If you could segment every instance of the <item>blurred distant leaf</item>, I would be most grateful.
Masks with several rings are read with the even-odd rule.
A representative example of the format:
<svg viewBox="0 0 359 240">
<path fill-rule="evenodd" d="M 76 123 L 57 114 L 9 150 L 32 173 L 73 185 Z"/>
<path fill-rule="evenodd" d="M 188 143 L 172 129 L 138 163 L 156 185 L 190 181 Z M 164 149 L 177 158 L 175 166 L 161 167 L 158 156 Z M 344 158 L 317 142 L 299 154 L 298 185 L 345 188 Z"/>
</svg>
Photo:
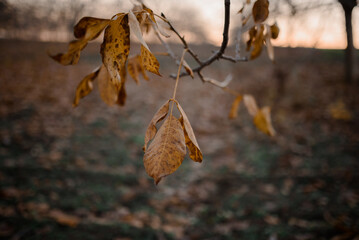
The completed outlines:
<svg viewBox="0 0 359 240">
<path fill-rule="evenodd" d="M 334 103 L 333 103 L 328 106 L 328 109 L 332 118 L 340 120 L 351 120 L 352 118 L 352 114 L 345 104 L 342 100 L 339 100 Z"/>
<path fill-rule="evenodd" d="M 251 52 L 251 54 L 250 58 L 253 59 L 254 59 L 260 56 L 262 49 L 262 48 L 264 41 L 264 27 L 265 26 L 261 25 L 259 31 L 258 29 L 255 38 L 251 43 L 252 43 L 253 49 Z"/>
<path fill-rule="evenodd" d="M 229 114 L 229 118 L 231 119 L 235 119 L 237 117 L 238 113 L 238 109 L 241 102 L 243 98 L 241 95 L 238 95 L 232 103 L 232 104 Z"/>
<path fill-rule="evenodd" d="M 263 108 L 259 110 L 256 114 L 254 118 L 254 122 L 257 128 L 266 134 L 270 136 L 274 136 L 275 135 L 275 131 L 272 125 L 271 121 L 270 112 L 270 108 L 268 107 L 263 107 Z"/>
<path fill-rule="evenodd" d="M 261 23 L 266 20 L 269 14 L 269 12 L 268 8 L 269 4 L 268 0 L 257 0 L 254 4 L 253 6 L 252 13 L 254 20 L 257 23 Z"/>
<path fill-rule="evenodd" d="M 186 153 L 185 137 L 183 131 L 180 121 L 176 118 L 174 116 L 170 115 L 165 121 L 161 127 L 146 151 L 144 157 L 144 164 L 147 174 L 153 178 L 154 178 L 155 183 L 158 184 L 162 178 L 174 172 L 182 163 Z"/>
<path fill-rule="evenodd" d="M 51 210 L 48 214 L 49 217 L 54 219 L 54 220 L 60 224 L 65 225 L 71 227 L 75 227 L 79 224 L 80 220 L 78 217 L 67 214 L 59 210 L 55 209 L 53 210 Z"/>
<path fill-rule="evenodd" d="M 250 115 L 254 117 L 256 115 L 258 111 L 258 107 L 254 98 L 252 95 L 245 94 L 243 97 L 243 100 L 246 107 Z"/>
</svg>

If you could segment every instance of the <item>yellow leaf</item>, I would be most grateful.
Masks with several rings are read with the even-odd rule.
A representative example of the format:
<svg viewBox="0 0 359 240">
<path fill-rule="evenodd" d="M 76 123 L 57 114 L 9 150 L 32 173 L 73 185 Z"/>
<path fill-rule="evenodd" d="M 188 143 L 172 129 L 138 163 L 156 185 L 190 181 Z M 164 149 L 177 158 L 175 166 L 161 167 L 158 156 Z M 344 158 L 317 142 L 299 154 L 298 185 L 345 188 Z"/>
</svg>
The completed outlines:
<svg viewBox="0 0 359 240">
<path fill-rule="evenodd" d="M 141 54 L 142 64 L 146 70 L 158 75 L 161 76 L 159 72 L 159 63 L 155 56 L 147 49 L 142 45 L 141 46 Z"/>
<path fill-rule="evenodd" d="M 53 219 L 57 222 L 63 225 L 69 226 L 71 227 L 75 227 L 79 224 L 80 220 L 77 216 L 73 216 L 65 213 L 60 210 L 54 209 L 49 212 L 48 216 Z"/>
<path fill-rule="evenodd" d="M 87 45 L 87 41 L 83 39 L 79 40 L 75 40 L 69 43 L 68 51 L 65 53 L 60 53 L 56 55 L 53 55 L 49 54 L 50 57 L 56 61 L 63 65 L 73 65 L 78 63 L 80 56 L 81 50 L 83 50 Z"/>
<path fill-rule="evenodd" d="M 92 40 L 98 37 L 101 33 L 103 29 L 107 26 L 110 21 L 111 20 L 91 17 L 84 17 L 75 25 L 74 30 L 74 36 L 77 38 L 84 38 L 90 40 Z"/>
<path fill-rule="evenodd" d="M 269 4 L 268 0 L 257 0 L 254 4 L 253 6 L 252 13 L 254 20 L 257 23 L 261 23 L 266 20 L 269 14 L 269 9 L 268 11 Z"/>
<path fill-rule="evenodd" d="M 100 69 L 100 71 L 98 75 L 98 84 L 100 95 L 103 101 L 110 106 L 115 104 L 117 102 L 119 94 L 119 89 L 121 85 L 118 86 L 118 87 L 114 85 L 111 81 L 107 68 L 103 65 L 102 65 Z"/>
<path fill-rule="evenodd" d="M 118 105 L 123 106 L 125 105 L 127 95 L 126 93 L 125 86 L 125 82 L 124 80 L 121 84 L 121 86 L 119 90 L 117 102 Z"/>
<path fill-rule="evenodd" d="M 252 95 L 247 95 L 246 93 L 243 97 L 243 100 L 246 107 L 250 115 L 254 117 L 254 115 L 255 117 L 258 111 L 258 107 L 254 98 Z"/>
<path fill-rule="evenodd" d="M 111 79 L 111 82 L 120 89 L 121 83 L 124 79 L 126 70 L 126 63 L 130 48 L 130 31 L 128 23 L 128 14 L 118 14 L 113 18 L 108 26 L 105 31 L 104 40 L 101 46 L 101 50 L 102 60 L 107 69 Z"/>
<path fill-rule="evenodd" d="M 276 23 L 270 26 L 271 38 L 273 39 L 277 39 L 279 35 L 280 30 L 279 29 L 279 28 Z"/>
<path fill-rule="evenodd" d="M 351 120 L 352 118 L 352 114 L 345 104 L 342 100 L 338 100 L 337 102 L 330 104 L 328 108 L 332 118 L 340 120 Z"/>
<path fill-rule="evenodd" d="M 146 131 L 145 138 L 145 143 L 143 149 L 145 152 L 149 141 L 153 139 L 157 132 L 156 124 L 162 120 L 167 116 L 169 108 L 169 101 L 166 102 L 166 103 L 161 106 L 152 119 Z"/>
<path fill-rule="evenodd" d="M 158 184 L 162 178 L 172 173 L 177 170 L 182 163 L 186 153 L 185 138 L 181 124 L 178 119 L 171 115 L 168 117 L 160 128 L 154 139 L 149 146 L 145 153 L 144 158 L 144 164 L 147 174 L 153 178 L 156 184 Z"/>
<path fill-rule="evenodd" d="M 253 49 L 251 53 L 251 57 L 249 58 L 254 59 L 261 55 L 259 54 L 261 53 L 264 40 L 264 27 L 262 24 L 260 28 L 257 32 L 257 34 L 253 42 L 252 43 Z"/>
<path fill-rule="evenodd" d="M 131 57 L 128 59 L 128 63 L 127 68 L 128 72 L 133 79 L 134 79 L 137 84 L 139 84 L 139 79 L 138 77 L 140 73 L 141 73 L 144 79 L 148 81 L 149 79 L 142 64 L 142 60 L 140 55 L 136 55 L 136 56 Z"/>
<path fill-rule="evenodd" d="M 74 108 L 75 107 L 79 104 L 79 101 L 80 99 L 85 97 L 86 96 L 92 91 L 93 87 L 93 82 L 99 74 L 100 69 L 99 67 L 96 71 L 88 75 L 81 81 L 77 87 L 76 92 L 75 98 L 73 104 Z"/>
<path fill-rule="evenodd" d="M 238 95 L 233 102 L 229 113 L 229 118 L 231 119 L 235 119 L 237 117 L 238 113 L 238 109 L 241 102 L 243 98 L 241 95 Z"/>
<path fill-rule="evenodd" d="M 175 102 L 179 111 L 181 115 L 181 120 L 184 133 L 186 140 L 186 146 L 188 147 L 189 151 L 189 155 L 192 160 L 196 162 L 202 162 L 203 157 L 195 136 L 191 125 L 186 114 L 180 105 L 176 100 Z"/>
<path fill-rule="evenodd" d="M 101 19 L 88 17 L 85 17 L 80 20 L 74 28 L 74 34 L 76 38 L 79 38 L 79 40 L 75 40 L 69 43 L 68 51 L 65 53 L 61 53 L 54 55 L 49 54 L 53 59 L 60 63 L 64 65 L 73 65 L 78 63 L 80 56 L 81 51 L 86 47 L 88 42 L 94 39 L 99 36 L 104 29 L 108 24 L 109 20 L 105 19 Z"/>
<path fill-rule="evenodd" d="M 142 5 L 144 10 L 148 13 L 149 17 L 154 24 L 153 26 L 154 26 L 155 31 L 156 31 L 160 34 L 167 38 L 171 36 L 164 30 L 164 29 L 155 19 L 153 11 L 147 7 L 144 4 Z"/>
<path fill-rule="evenodd" d="M 270 136 L 274 136 L 275 135 L 275 131 L 272 125 L 270 113 L 270 108 L 268 107 L 264 107 L 258 111 L 254 118 L 254 123 L 257 128 L 264 133 Z"/>
</svg>

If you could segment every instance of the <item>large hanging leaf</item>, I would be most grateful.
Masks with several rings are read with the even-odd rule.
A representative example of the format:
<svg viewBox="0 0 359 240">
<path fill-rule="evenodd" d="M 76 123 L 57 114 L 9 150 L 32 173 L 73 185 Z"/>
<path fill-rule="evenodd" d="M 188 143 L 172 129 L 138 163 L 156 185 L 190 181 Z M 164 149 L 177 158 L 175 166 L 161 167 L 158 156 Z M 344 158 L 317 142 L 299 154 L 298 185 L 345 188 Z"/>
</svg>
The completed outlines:
<svg viewBox="0 0 359 240">
<path fill-rule="evenodd" d="M 191 125 L 186 114 L 180 105 L 176 100 L 175 102 L 179 111 L 181 115 L 181 120 L 185 137 L 186 139 L 186 144 L 189 150 L 189 155 L 192 160 L 196 162 L 202 162 L 203 157 L 195 136 Z"/>
<path fill-rule="evenodd" d="M 98 69 L 85 77 L 79 84 L 76 90 L 76 93 L 73 105 L 75 108 L 79 103 L 80 99 L 85 97 L 86 96 L 92 91 L 93 87 L 93 82 L 96 78 L 98 75 L 100 71 L 100 68 L 98 68 Z"/>
<path fill-rule="evenodd" d="M 156 124 L 162 120 L 167 116 L 169 108 L 169 101 L 168 101 L 162 105 L 156 113 L 152 119 L 146 131 L 145 138 L 145 143 L 143 149 L 145 152 L 149 141 L 153 139 L 157 132 Z"/>
<path fill-rule="evenodd" d="M 252 11 L 253 18 L 256 23 L 261 23 L 266 20 L 269 14 L 269 9 L 268 11 L 269 4 L 268 0 L 258 0 L 254 3 Z"/>
<path fill-rule="evenodd" d="M 128 24 L 128 14 L 117 14 L 111 21 L 105 31 L 104 40 L 101 46 L 101 50 L 102 60 L 107 69 L 109 74 L 111 78 L 112 83 L 120 89 L 121 83 L 124 79 L 126 73 L 126 69 L 125 67 L 130 48 L 130 30 Z"/>
<path fill-rule="evenodd" d="M 64 65 L 73 65 L 78 63 L 80 56 L 81 51 L 86 47 L 88 42 L 98 37 L 104 29 L 108 24 L 109 20 L 105 19 L 101 19 L 89 17 L 83 17 L 79 22 L 74 28 L 74 34 L 76 38 L 79 38 L 79 40 L 75 40 L 69 43 L 68 51 L 65 53 L 60 53 L 56 55 L 50 55 L 53 59 L 60 63 Z"/>
<path fill-rule="evenodd" d="M 149 146 L 145 153 L 144 158 L 144 164 L 147 174 L 153 178 L 154 178 L 155 183 L 158 184 L 162 178 L 174 172 L 182 163 L 186 153 L 185 137 L 183 131 L 180 121 L 174 116 L 170 115 L 165 121 L 159 130 L 154 139 Z"/>
</svg>

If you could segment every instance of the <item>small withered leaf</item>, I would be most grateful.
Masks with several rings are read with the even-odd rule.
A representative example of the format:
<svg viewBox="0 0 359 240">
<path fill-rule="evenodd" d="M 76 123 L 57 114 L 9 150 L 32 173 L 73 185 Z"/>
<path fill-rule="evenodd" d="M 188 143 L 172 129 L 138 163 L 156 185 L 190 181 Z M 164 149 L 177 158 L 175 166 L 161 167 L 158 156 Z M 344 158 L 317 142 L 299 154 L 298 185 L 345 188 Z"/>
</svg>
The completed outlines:
<svg viewBox="0 0 359 240">
<path fill-rule="evenodd" d="M 54 55 L 49 54 L 53 59 L 63 65 L 73 65 L 78 63 L 80 56 L 81 51 L 86 47 L 88 42 L 98 37 L 104 29 L 109 23 L 109 20 L 105 19 L 101 19 L 86 17 L 81 19 L 74 29 L 74 34 L 76 38 L 79 38 L 79 40 L 75 40 L 69 43 L 68 51 L 65 53 L 61 53 Z"/>
<path fill-rule="evenodd" d="M 128 23 L 128 14 L 117 14 L 111 21 L 105 31 L 103 44 L 102 42 L 101 46 L 101 50 L 102 60 L 107 69 L 111 79 L 112 83 L 120 88 L 121 82 L 124 81 L 123 77 L 126 71 L 126 62 L 129 54 L 130 48 L 130 31 Z"/>
<path fill-rule="evenodd" d="M 137 56 L 130 57 L 128 60 L 127 70 L 131 77 L 135 80 L 136 84 L 139 84 L 139 74 L 142 74 L 143 78 L 148 81 L 149 79 L 142 64 L 142 60 L 140 55 L 135 55 Z"/>
<path fill-rule="evenodd" d="M 253 49 L 251 53 L 250 59 L 254 59 L 260 56 L 262 49 L 264 41 L 264 27 L 262 24 L 259 30 L 258 30 L 255 38 L 253 42 L 252 43 Z"/>
<path fill-rule="evenodd" d="M 100 71 L 98 75 L 98 86 L 101 98 L 107 104 L 111 106 L 115 104 L 118 100 L 119 94 L 119 92 L 121 85 L 116 85 L 112 82 L 109 74 L 107 69 L 103 64 L 100 69 Z"/>
<path fill-rule="evenodd" d="M 83 39 L 79 40 L 75 40 L 69 43 L 68 50 L 66 53 L 61 53 L 54 55 L 49 54 L 50 57 L 56 61 L 63 65 L 73 65 L 77 64 L 80 58 L 81 49 L 82 51 L 87 45 L 87 41 Z"/>
<path fill-rule="evenodd" d="M 195 136 L 191 125 L 186 114 L 178 102 L 174 100 L 179 111 L 181 115 L 181 119 L 183 129 L 186 139 L 186 144 L 189 150 L 189 155 L 192 160 L 196 162 L 202 162 L 203 156 Z"/>
<path fill-rule="evenodd" d="M 145 152 L 149 141 L 150 141 L 153 139 L 157 132 L 156 124 L 161 121 L 167 116 L 169 108 L 169 101 L 168 101 L 162 105 L 155 114 L 148 126 L 146 131 L 145 138 L 145 143 L 143 149 Z"/>
<path fill-rule="evenodd" d="M 100 66 L 97 70 L 84 77 L 83 79 L 79 84 L 77 87 L 75 96 L 73 104 L 74 108 L 75 107 L 79 104 L 80 99 L 85 97 L 86 96 L 92 91 L 93 87 L 93 81 L 95 80 L 99 73 L 100 69 Z"/>
<path fill-rule="evenodd" d="M 149 52 L 150 50 L 148 46 L 144 40 L 142 34 L 139 22 L 135 15 L 132 11 L 129 11 L 128 16 L 129 25 L 131 33 L 132 34 L 139 40 L 143 47 L 144 46 Z"/>
<path fill-rule="evenodd" d="M 142 45 L 141 46 L 141 54 L 142 64 L 146 70 L 160 76 L 162 75 L 159 72 L 159 63 L 155 56 Z"/>
<path fill-rule="evenodd" d="M 145 169 L 148 175 L 153 178 L 156 184 L 158 184 L 162 178 L 176 171 L 183 161 L 186 153 L 185 137 L 183 131 L 180 121 L 174 116 L 170 115 L 165 121 L 161 127 L 146 151 L 144 155 L 144 163 Z"/>
<path fill-rule="evenodd" d="M 264 107 L 258 111 L 253 120 L 256 127 L 261 131 L 266 134 L 270 136 L 274 136 L 276 134 L 274 129 L 272 125 L 270 113 L 270 108 L 268 107 Z"/>
<path fill-rule="evenodd" d="M 229 114 L 229 118 L 231 119 L 235 119 L 237 117 L 238 113 L 238 109 L 243 98 L 241 95 L 238 95 L 233 102 L 231 106 L 231 108 Z"/>
<path fill-rule="evenodd" d="M 261 23 L 266 20 L 269 14 L 269 9 L 268 11 L 269 4 L 268 0 L 257 0 L 254 4 L 253 6 L 252 13 L 254 20 L 257 23 Z"/>
</svg>

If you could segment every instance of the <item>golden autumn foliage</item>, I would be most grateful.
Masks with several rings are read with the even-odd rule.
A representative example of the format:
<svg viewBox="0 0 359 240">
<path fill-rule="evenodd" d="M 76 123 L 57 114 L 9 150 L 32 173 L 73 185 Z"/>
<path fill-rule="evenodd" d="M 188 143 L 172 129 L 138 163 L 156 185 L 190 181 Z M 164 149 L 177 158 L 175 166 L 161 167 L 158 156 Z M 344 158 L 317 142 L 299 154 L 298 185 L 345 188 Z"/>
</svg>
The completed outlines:
<svg viewBox="0 0 359 240">
<path fill-rule="evenodd" d="M 50 55 L 53 59 L 63 65 L 73 65 L 78 63 L 81 51 L 87 46 L 88 42 L 95 39 L 103 33 L 103 41 L 100 49 L 102 64 L 96 70 L 84 77 L 77 87 L 73 104 L 74 108 L 79 105 L 80 100 L 92 92 L 94 82 L 97 81 L 98 87 L 102 100 L 108 105 L 124 105 L 127 97 L 126 88 L 127 74 L 139 85 L 141 75 L 144 80 L 149 80 L 146 70 L 161 77 L 159 62 L 142 36 L 153 28 L 155 33 L 168 52 L 164 55 L 173 57 L 179 66 L 173 96 L 159 108 L 150 122 L 146 131 L 144 142 L 144 165 L 147 173 L 158 184 L 162 178 L 175 172 L 181 165 L 186 155 L 188 149 L 189 157 L 196 162 L 202 162 L 203 156 L 188 117 L 175 97 L 180 76 L 184 74 L 194 78 L 195 71 L 204 82 L 208 82 L 228 91 L 236 96 L 230 109 L 229 118 L 233 119 L 237 117 L 240 104 L 243 101 L 249 113 L 253 118 L 254 125 L 261 131 L 271 136 L 275 135 L 271 120 L 269 107 L 258 108 L 254 96 L 246 94 L 243 95 L 228 89 L 227 85 L 232 80 L 232 76 L 221 82 L 214 79 L 202 77 L 200 70 L 214 61 L 219 59 L 222 53 L 215 53 L 212 60 L 202 61 L 189 49 L 183 37 L 181 37 L 164 15 L 160 16 L 156 14 L 149 8 L 143 5 L 137 5 L 130 11 L 116 14 L 110 19 L 104 19 L 89 17 L 82 18 L 74 27 L 74 35 L 76 40 L 70 42 L 66 53 L 60 53 L 56 55 Z M 242 26 L 249 24 L 249 18 L 253 19 L 247 33 L 249 37 L 246 43 L 246 50 L 250 52 L 250 59 L 255 59 L 260 55 L 264 44 L 266 45 L 269 58 L 274 61 L 274 51 L 270 40 L 278 37 L 279 29 L 276 24 L 270 26 L 265 23 L 269 13 L 268 8 L 269 4 L 268 0 L 258 0 L 253 3 L 251 15 L 243 17 Z M 166 29 L 158 22 L 159 20 L 164 22 L 181 40 L 185 47 L 180 62 L 168 45 L 162 40 L 161 36 L 170 37 Z M 133 37 L 139 41 L 141 52 L 130 55 L 130 42 Z M 184 58 L 186 52 L 190 53 L 200 66 L 192 69 Z M 237 14 L 243 14 L 243 9 L 252 5 L 250 0 Z M 178 111 L 179 117 L 173 115 L 174 105 Z M 155 126 L 163 122 L 159 129 Z M 183 66 L 184 72 L 180 72 Z"/>
</svg>

